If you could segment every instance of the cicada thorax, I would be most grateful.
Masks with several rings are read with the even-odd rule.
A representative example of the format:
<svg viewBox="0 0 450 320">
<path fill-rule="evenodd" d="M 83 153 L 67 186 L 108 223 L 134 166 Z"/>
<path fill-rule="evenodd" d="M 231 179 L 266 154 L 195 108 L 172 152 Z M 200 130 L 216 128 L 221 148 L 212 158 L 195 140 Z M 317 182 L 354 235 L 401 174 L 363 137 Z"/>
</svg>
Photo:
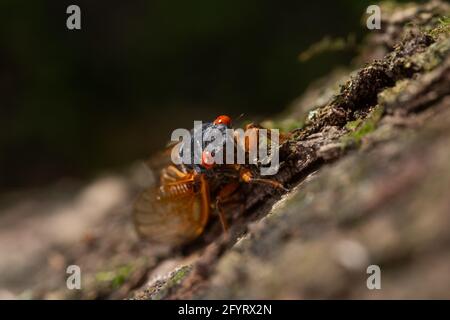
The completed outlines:
<svg viewBox="0 0 450 320">
<path fill-rule="evenodd" d="M 140 235 L 152 241 L 175 245 L 179 245 L 190 241 L 198 237 L 203 231 L 208 221 L 210 213 L 210 206 L 208 182 L 202 174 L 193 173 L 183 173 L 173 166 L 169 166 L 161 171 L 161 182 L 159 187 L 150 188 L 146 190 L 140 195 L 135 204 L 134 211 L 134 217 L 136 229 Z"/>
</svg>

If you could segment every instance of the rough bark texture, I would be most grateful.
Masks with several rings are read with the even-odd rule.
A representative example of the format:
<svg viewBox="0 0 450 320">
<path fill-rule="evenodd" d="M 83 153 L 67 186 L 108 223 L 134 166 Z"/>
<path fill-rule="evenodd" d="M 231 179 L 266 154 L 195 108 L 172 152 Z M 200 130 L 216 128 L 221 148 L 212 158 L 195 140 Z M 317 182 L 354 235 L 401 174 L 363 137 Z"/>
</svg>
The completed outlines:
<svg viewBox="0 0 450 320">
<path fill-rule="evenodd" d="M 265 125 L 277 127 L 299 124 L 280 151 L 281 169 L 275 178 L 289 187 L 290 191 L 281 195 L 266 187 L 245 188 L 247 200 L 244 210 L 234 209 L 231 237 L 223 238 L 218 223 L 212 223 L 203 238 L 185 248 L 172 249 L 144 243 L 137 239 L 131 226 L 128 206 L 113 210 L 78 243 L 69 250 L 56 248 L 43 269 L 36 275 L 36 279 L 44 277 L 49 280 L 34 287 L 30 295 L 36 297 L 168 299 L 185 298 L 274 298 L 450 298 L 450 200 L 448 196 L 450 185 L 450 24 L 442 17 L 450 15 L 450 5 L 440 1 L 433 1 L 423 5 L 392 5 L 383 7 L 383 30 L 370 35 L 359 61 L 371 62 L 352 73 L 332 72 L 326 80 L 318 81 L 281 116 Z M 64 273 L 59 272 L 68 262 L 80 265 L 83 271 L 83 291 L 70 291 L 65 288 Z M 366 268 L 373 264 L 380 266 L 382 274 L 382 290 L 368 290 Z M 124 204 L 136 191 L 136 182 L 124 181 L 127 196 Z"/>
</svg>

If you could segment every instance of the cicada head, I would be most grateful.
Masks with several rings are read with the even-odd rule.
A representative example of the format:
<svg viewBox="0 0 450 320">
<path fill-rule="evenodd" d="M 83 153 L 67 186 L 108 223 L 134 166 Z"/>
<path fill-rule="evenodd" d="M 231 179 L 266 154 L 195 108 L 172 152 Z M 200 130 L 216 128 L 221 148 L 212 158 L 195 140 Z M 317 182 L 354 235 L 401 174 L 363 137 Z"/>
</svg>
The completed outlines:
<svg viewBox="0 0 450 320">
<path fill-rule="evenodd" d="M 191 140 L 188 142 L 182 142 L 178 147 L 180 159 L 185 159 L 185 152 L 190 149 L 190 156 L 187 161 L 183 161 L 183 165 L 189 170 L 194 170 L 198 173 L 205 173 L 205 171 L 212 169 L 215 165 L 213 159 L 216 154 L 221 154 L 225 155 L 225 149 L 227 138 L 227 129 L 231 129 L 231 118 L 227 116 L 223 115 L 218 117 L 212 122 L 203 124 L 201 130 L 201 136 L 196 135 L 194 130 L 191 130 Z M 190 142 L 189 149 L 185 144 Z"/>
</svg>

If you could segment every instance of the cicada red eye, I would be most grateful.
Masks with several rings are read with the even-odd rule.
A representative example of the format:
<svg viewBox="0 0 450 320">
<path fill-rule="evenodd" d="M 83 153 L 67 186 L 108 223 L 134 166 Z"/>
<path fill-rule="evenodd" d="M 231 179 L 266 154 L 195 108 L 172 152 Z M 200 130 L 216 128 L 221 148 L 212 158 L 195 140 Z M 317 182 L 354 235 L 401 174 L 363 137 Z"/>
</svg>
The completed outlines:
<svg viewBox="0 0 450 320">
<path fill-rule="evenodd" d="M 203 151 L 202 156 L 201 162 L 202 160 L 202 166 L 207 169 L 211 169 L 214 165 L 214 159 L 210 152 L 206 151 Z"/>
<path fill-rule="evenodd" d="M 214 124 L 222 124 L 228 126 L 226 127 L 231 127 L 232 121 L 230 117 L 226 115 L 221 115 L 214 120 Z"/>
</svg>

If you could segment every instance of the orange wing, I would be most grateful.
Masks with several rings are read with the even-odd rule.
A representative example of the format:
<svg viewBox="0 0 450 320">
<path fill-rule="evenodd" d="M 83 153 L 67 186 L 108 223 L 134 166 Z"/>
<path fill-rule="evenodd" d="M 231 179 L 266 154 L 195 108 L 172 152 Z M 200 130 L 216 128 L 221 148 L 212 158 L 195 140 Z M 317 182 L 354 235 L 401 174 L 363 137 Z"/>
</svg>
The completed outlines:
<svg viewBox="0 0 450 320">
<path fill-rule="evenodd" d="M 135 203 L 133 215 L 136 229 L 139 235 L 152 241 L 164 243 L 172 245 L 179 245 L 195 239 L 202 233 L 208 221 L 210 212 L 209 201 L 209 190 L 207 182 L 202 175 L 195 177 L 188 173 L 185 177 L 180 177 L 174 181 L 162 184 L 160 188 L 150 188 L 141 193 Z"/>
</svg>

